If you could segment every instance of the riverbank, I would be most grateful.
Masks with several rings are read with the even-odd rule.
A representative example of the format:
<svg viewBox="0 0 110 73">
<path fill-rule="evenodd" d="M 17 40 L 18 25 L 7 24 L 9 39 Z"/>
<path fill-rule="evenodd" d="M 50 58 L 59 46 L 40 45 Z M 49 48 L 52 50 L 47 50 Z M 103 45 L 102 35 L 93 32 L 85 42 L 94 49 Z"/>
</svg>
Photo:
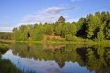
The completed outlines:
<svg viewBox="0 0 110 73">
<path fill-rule="evenodd" d="M 20 41 L 8 40 L 4 40 L 0 41 L 2 43 L 30 43 L 43 44 L 71 44 L 84 45 L 102 45 L 109 46 L 110 44 L 110 40 L 97 41 L 89 40 L 85 39 L 87 40 L 77 41 L 45 41 L 47 42 L 41 41 Z M 6 44 L 6 46 L 7 46 L 7 45 Z"/>
<path fill-rule="evenodd" d="M 0 73 L 22 73 L 18 68 L 17 70 L 16 66 L 11 63 L 11 61 L 3 59 L 0 59 Z"/>
<path fill-rule="evenodd" d="M 5 53 L 8 49 L 8 45 L 6 44 L 4 44 L 0 43 L 0 53 Z"/>
</svg>

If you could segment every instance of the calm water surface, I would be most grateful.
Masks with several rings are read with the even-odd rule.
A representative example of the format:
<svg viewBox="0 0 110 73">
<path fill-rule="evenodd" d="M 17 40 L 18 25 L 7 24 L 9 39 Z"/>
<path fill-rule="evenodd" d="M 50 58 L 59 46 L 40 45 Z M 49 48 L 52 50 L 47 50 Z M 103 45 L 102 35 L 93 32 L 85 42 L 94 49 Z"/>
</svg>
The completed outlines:
<svg viewBox="0 0 110 73">
<path fill-rule="evenodd" d="M 108 47 L 93 46 L 91 47 L 83 45 L 50 45 L 43 45 L 21 44 L 15 44 L 11 46 L 11 50 L 10 48 L 6 53 L 2 55 L 2 59 L 7 59 L 11 61 L 14 65 L 23 72 L 26 73 L 110 73 L 110 48 Z"/>
</svg>

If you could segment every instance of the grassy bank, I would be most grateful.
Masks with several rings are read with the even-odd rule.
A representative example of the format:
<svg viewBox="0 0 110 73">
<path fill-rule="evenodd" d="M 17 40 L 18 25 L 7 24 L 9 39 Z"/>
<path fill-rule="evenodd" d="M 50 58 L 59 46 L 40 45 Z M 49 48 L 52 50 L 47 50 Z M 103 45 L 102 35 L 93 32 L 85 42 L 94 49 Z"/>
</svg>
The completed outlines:
<svg viewBox="0 0 110 73">
<path fill-rule="evenodd" d="M 0 60 L 0 73 L 23 73 L 18 69 L 17 69 L 15 65 L 14 65 L 8 60 Z"/>
<path fill-rule="evenodd" d="M 91 41 L 80 41 L 82 42 L 78 41 L 77 42 L 71 41 L 62 41 L 64 42 L 60 41 L 48 41 L 49 44 L 70 44 L 83 45 L 99 45 L 103 46 L 101 45 L 106 46 L 110 46 L 110 41 L 107 40 L 103 41 L 93 41 L 89 40 Z"/>
<path fill-rule="evenodd" d="M 11 40 L 13 41 L 10 40 L 9 42 L 8 40 L 6 41 L 7 40 L 1 42 L 5 43 L 31 43 L 44 44 L 79 44 L 80 46 L 80 44 L 84 45 L 82 44 L 87 45 L 108 45 L 106 46 L 110 45 L 110 40 L 105 40 L 101 41 L 93 40 L 95 41 L 91 40 L 86 39 L 86 40 L 72 41 L 57 41 L 53 40 L 45 41 L 46 42 L 42 41 L 17 41 Z M 8 46 L 6 45 L 0 45 L 1 49 L 3 47 L 4 48 Z"/>
<path fill-rule="evenodd" d="M 2 53 L 2 54 L 6 52 L 8 49 L 8 45 L 6 44 L 1 44 L 0 42 L 0 53 Z"/>
<path fill-rule="evenodd" d="M 0 39 L 0 42 L 3 43 L 11 43 L 16 41 L 13 40 L 6 40 Z"/>
</svg>

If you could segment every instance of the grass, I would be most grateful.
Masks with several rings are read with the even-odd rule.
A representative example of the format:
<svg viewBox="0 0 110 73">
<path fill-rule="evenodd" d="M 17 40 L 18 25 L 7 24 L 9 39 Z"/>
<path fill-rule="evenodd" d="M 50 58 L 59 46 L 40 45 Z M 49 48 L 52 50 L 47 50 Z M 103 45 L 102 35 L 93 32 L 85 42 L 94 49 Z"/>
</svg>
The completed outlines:
<svg viewBox="0 0 110 73">
<path fill-rule="evenodd" d="M 15 41 L 13 40 L 6 40 L 0 39 L 0 42 L 3 43 L 11 43 Z"/>
<path fill-rule="evenodd" d="M 1 41 L 7 43 L 9 43 L 7 42 L 14 43 L 31 43 L 44 44 L 80 44 L 78 45 L 82 44 L 83 46 L 83 44 L 88 45 L 108 45 L 106 46 L 110 45 L 110 40 L 97 41 L 95 40 L 96 41 L 85 39 L 79 39 L 81 40 L 73 41 L 60 41 L 56 40 L 58 41 L 53 40 L 45 41 L 47 42 L 41 41 L 30 41 L 32 40 L 28 41 L 12 41 L 14 40 L 10 41 L 12 40 L 8 41 L 4 40 L 6 41 Z M 3 47 L 3 46 L 2 45 L 2 47 Z"/>
<path fill-rule="evenodd" d="M 0 73 L 23 73 L 18 69 L 17 69 L 15 65 L 14 65 L 8 60 L 7 60 L 3 59 L 5 60 L 0 60 Z"/>
<path fill-rule="evenodd" d="M 105 40 L 103 41 L 95 41 L 96 43 L 96 45 L 103 46 L 110 46 L 110 40 Z"/>
<path fill-rule="evenodd" d="M 6 44 L 1 44 L 0 42 L 0 53 L 2 53 L 2 54 L 6 52 L 8 49 L 8 45 Z"/>
</svg>

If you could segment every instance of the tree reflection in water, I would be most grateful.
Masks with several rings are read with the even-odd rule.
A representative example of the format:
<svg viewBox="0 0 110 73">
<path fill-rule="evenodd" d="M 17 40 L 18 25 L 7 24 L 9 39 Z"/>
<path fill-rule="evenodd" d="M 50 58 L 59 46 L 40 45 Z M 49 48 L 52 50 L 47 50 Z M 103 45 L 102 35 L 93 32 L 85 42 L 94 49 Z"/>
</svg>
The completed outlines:
<svg viewBox="0 0 110 73">
<path fill-rule="evenodd" d="M 3 59 L 2 60 L 2 55 L 5 54 L 8 49 L 8 47 L 1 47 L 0 45 L 0 73 L 22 73 L 22 71 L 20 71 L 20 70 L 16 68 L 16 66 L 12 64 L 9 60 Z"/>
<path fill-rule="evenodd" d="M 105 71 L 106 73 L 110 73 L 110 47 L 94 46 L 94 47 L 83 45 L 48 45 L 50 44 L 43 46 L 39 44 L 37 46 L 36 44 L 34 45 L 30 44 L 32 45 L 20 44 L 14 44 L 16 45 L 12 46 L 13 53 L 14 55 L 18 55 L 18 53 L 20 57 L 25 58 L 31 59 L 32 58 L 36 60 L 43 61 L 41 60 L 48 61 L 55 61 L 59 66 L 59 67 L 63 69 L 64 68 L 66 64 L 64 63 L 69 62 L 75 63 L 76 61 L 81 67 L 85 67 L 89 70 L 91 71 L 95 71 L 97 73 L 103 73 Z"/>
</svg>

